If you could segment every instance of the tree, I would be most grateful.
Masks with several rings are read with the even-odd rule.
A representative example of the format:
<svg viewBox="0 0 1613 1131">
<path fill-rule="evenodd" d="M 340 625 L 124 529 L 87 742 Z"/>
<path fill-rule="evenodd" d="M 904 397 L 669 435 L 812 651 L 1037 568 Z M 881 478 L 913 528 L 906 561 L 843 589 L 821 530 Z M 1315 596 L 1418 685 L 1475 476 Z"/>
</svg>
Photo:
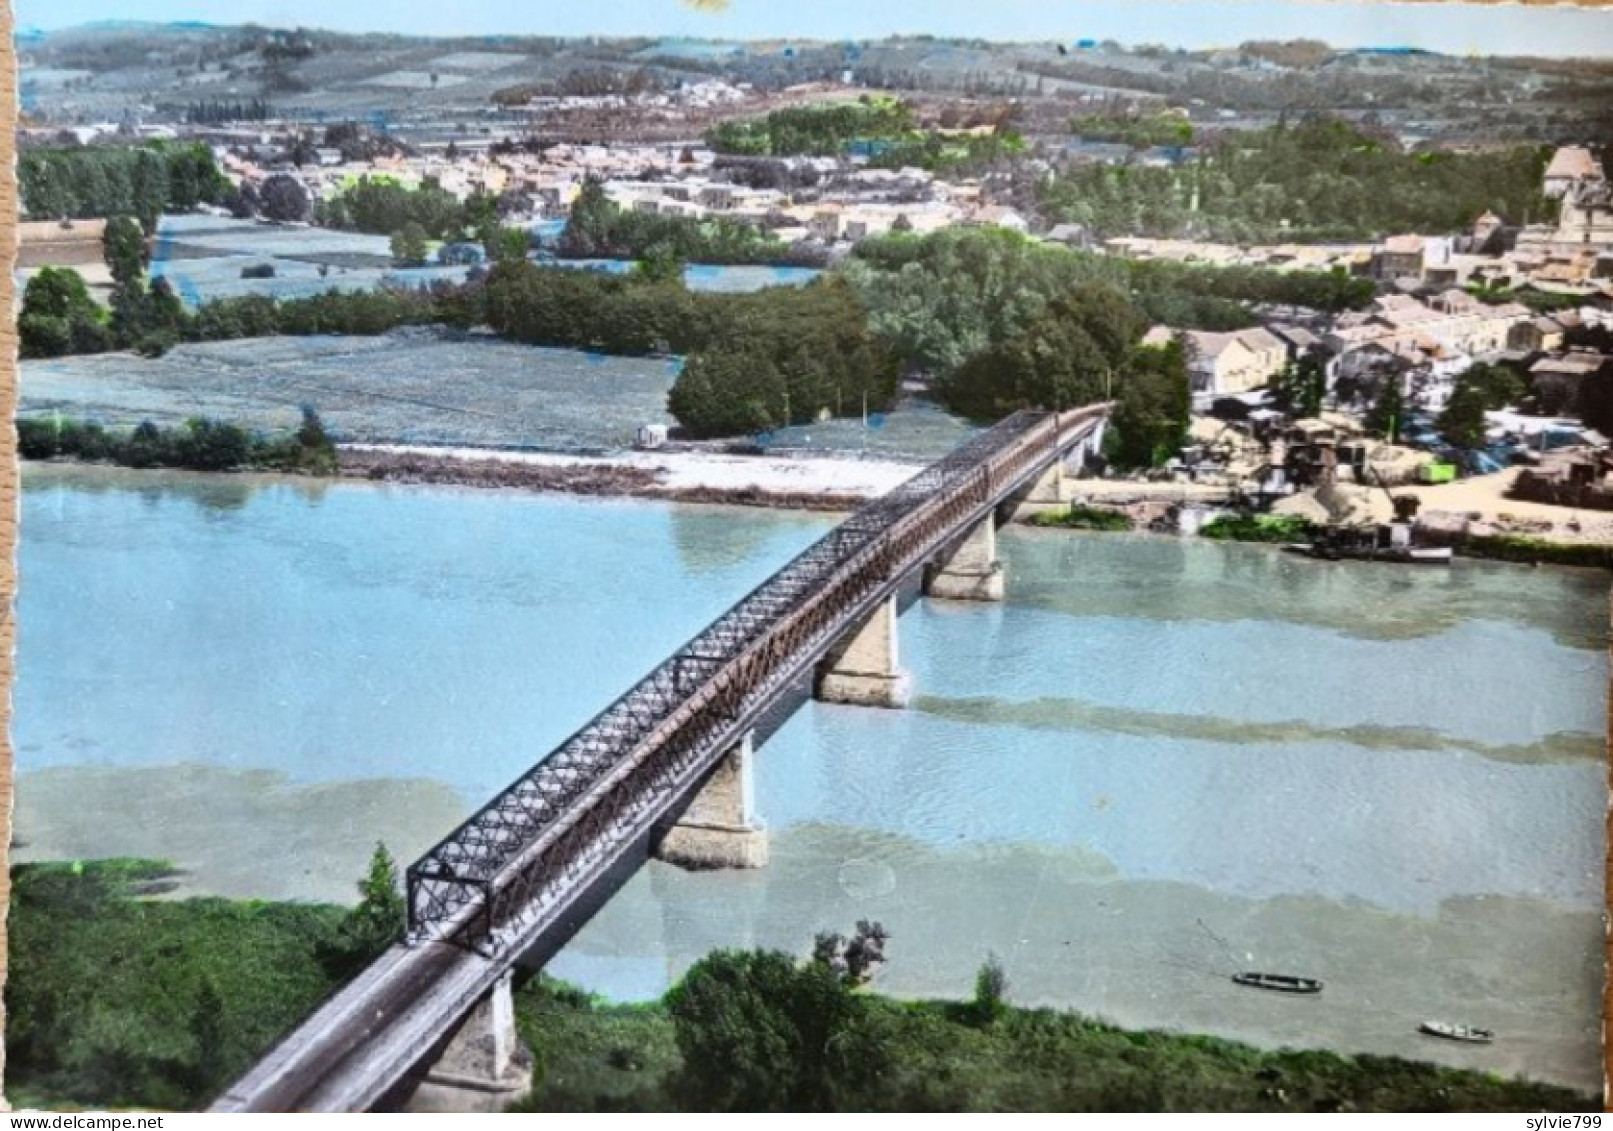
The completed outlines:
<svg viewBox="0 0 1613 1131">
<path fill-rule="evenodd" d="M 130 176 L 130 192 L 131 210 L 146 234 L 155 233 L 162 212 L 169 198 L 170 187 L 168 163 L 160 153 L 147 149 L 136 150 Z"/>
<path fill-rule="evenodd" d="M 942 386 L 942 395 L 950 408 L 976 419 L 993 421 L 1021 408 L 1068 409 L 1105 399 L 1113 372 L 1125 361 L 1131 345 L 1144 331 L 1142 316 L 1122 295 L 1104 286 L 1081 286 L 1054 300 L 1015 337 L 1000 341 L 968 359 Z"/>
<path fill-rule="evenodd" d="M 111 273 L 115 286 L 125 287 L 143 279 L 147 260 L 146 236 L 138 222 L 129 216 L 118 216 L 108 220 L 103 235 L 103 257 Z"/>
<path fill-rule="evenodd" d="M 785 380 L 771 357 L 756 347 L 727 349 L 697 354 L 687 360 L 669 396 L 669 412 L 697 436 L 747 435 L 781 426 L 789 421 Z"/>
<path fill-rule="evenodd" d="M 483 231 L 482 238 L 483 251 L 488 263 L 519 262 L 526 260 L 531 244 L 529 234 L 523 228 L 503 226 L 495 222 Z"/>
<path fill-rule="evenodd" d="M 401 890 L 396 864 L 383 843 L 377 841 L 365 878 L 357 885 L 361 901 L 349 911 L 338 928 L 336 945 L 325 953 L 326 964 L 339 976 L 344 976 L 372 961 L 393 944 L 401 940 L 407 927 L 407 906 Z"/>
<path fill-rule="evenodd" d="M 301 182 L 289 174 L 273 174 L 264 180 L 258 190 L 262 213 L 265 218 L 277 222 L 305 222 L 312 216 L 313 206 L 309 193 Z"/>
<path fill-rule="evenodd" d="M 295 458 L 296 465 L 301 469 L 316 474 L 334 474 L 336 467 L 336 457 L 335 446 L 318 414 L 311 405 L 303 405 L 301 411 L 301 423 L 295 435 L 297 450 Z"/>
<path fill-rule="evenodd" d="M 297 442 L 305 448 L 322 449 L 330 445 L 330 440 L 321 419 L 312 406 L 304 405 L 301 410 L 302 420 L 297 433 Z"/>
<path fill-rule="evenodd" d="M 849 940 L 837 933 L 821 932 L 814 939 L 813 962 L 833 972 L 849 987 L 858 987 L 866 984 L 872 979 L 874 966 L 885 962 L 884 947 L 889 938 L 888 933 L 880 923 L 863 920 L 857 922 L 855 933 Z"/>
<path fill-rule="evenodd" d="M 667 997 L 683 1066 L 677 1085 L 689 1110 L 831 1111 L 881 1073 L 889 1059 L 883 1043 L 875 1038 L 867 1002 L 827 965 L 813 961 L 799 967 L 788 955 L 775 951 L 716 951 L 697 962 Z"/>
<path fill-rule="evenodd" d="M 312 139 L 306 135 L 300 135 L 296 140 L 289 154 L 291 162 L 299 168 L 310 165 L 316 166 L 320 164 L 320 159 L 318 151 Z"/>
<path fill-rule="evenodd" d="M 219 200 L 230 188 L 207 145 L 157 142 L 135 146 L 57 146 L 26 150 L 18 161 L 18 175 L 24 206 L 32 217 L 80 218 L 133 215 L 151 232 L 163 211 L 189 211 L 199 203 Z"/>
<path fill-rule="evenodd" d="M 91 297 L 81 276 L 72 269 L 46 266 L 31 277 L 26 286 L 17 322 L 22 357 L 49 357 L 75 353 L 100 352 L 110 347 L 104 313 Z"/>
<path fill-rule="evenodd" d="M 1474 448 L 1482 446 L 1488 427 L 1486 412 L 1497 411 L 1515 404 L 1524 395 L 1523 379 L 1511 368 L 1479 362 L 1457 376 L 1451 395 L 1437 421 L 1439 429 L 1447 441 L 1459 447 Z"/>
<path fill-rule="evenodd" d="M 256 187 L 244 181 L 238 188 L 226 194 L 222 201 L 223 206 L 228 209 L 234 219 L 256 219 L 262 208 L 262 202 Z"/>
<path fill-rule="evenodd" d="M 1470 449 L 1482 446 L 1487 429 L 1483 391 L 1476 385 L 1459 380 L 1437 421 L 1438 427 L 1445 440 L 1455 446 Z"/>
<path fill-rule="evenodd" d="M 558 247 L 560 254 L 567 257 L 585 258 L 599 254 L 610 242 L 612 229 L 620 209 L 606 194 L 603 185 L 595 178 L 585 180 L 571 206 L 567 223 L 560 236 Z"/>
<path fill-rule="evenodd" d="M 152 329 L 154 314 L 146 284 L 145 271 L 147 249 L 145 232 L 139 223 L 129 216 L 117 216 L 108 221 L 103 236 L 103 253 L 114 283 L 110 300 L 112 337 L 121 347 L 136 344 Z"/>
<path fill-rule="evenodd" d="M 418 223 L 410 222 L 392 234 L 390 244 L 391 253 L 395 263 L 405 266 L 415 266 L 425 263 L 427 256 L 427 236 L 425 230 Z"/>
<path fill-rule="evenodd" d="M 672 247 L 665 245 L 657 245 L 648 250 L 644 256 L 635 264 L 634 272 L 637 277 L 651 283 L 673 283 L 681 285 L 684 279 L 685 262 Z"/>
<path fill-rule="evenodd" d="M 1157 467 L 1176 454 L 1186 441 L 1191 409 L 1191 392 L 1185 351 L 1179 341 L 1174 340 L 1162 346 L 1134 346 L 1115 382 L 1114 392 L 1117 403 L 1105 439 L 1105 455 L 1119 467 Z"/>
<path fill-rule="evenodd" d="M 1578 407 L 1584 424 L 1606 435 L 1613 435 L 1613 374 L 1604 366 L 1602 371 L 1588 375 L 1581 385 L 1578 398 Z"/>
<path fill-rule="evenodd" d="M 1315 417 L 1321 410 L 1326 390 L 1326 372 L 1322 359 L 1308 350 L 1297 359 L 1289 362 L 1272 382 L 1272 391 L 1279 406 L 1291 415 L 1303 418 Z"/>
<path fill-rule="evenodd" d="M 251 455 L 251 438 L 240 426 L 202 418 L 190 418 L 176 440 L 176 459 L 180 466 L 202 471 L 220 471 L 236 469 L 249 464 Z"/>
<path fill-rule="evenodd" d="M 1404 376 L 1397 370 L 1391 370 L 1380 374 L 1377 389 L 1364 419 L 1364 424 L 1370 433 L 1384 436 L 1391 443 L 1397 441 L 1405 424 L 1405 409 Z"/>
<path fill-rule="evenodd" d="M 1009 983 L 1006 972 L 997 956 L 991 953 L 977 972 L 972 1007 L 979 1023 L 989 1025 L 1000 1019 L 1007 1009 L 1007 994 Z"/>
</svg>

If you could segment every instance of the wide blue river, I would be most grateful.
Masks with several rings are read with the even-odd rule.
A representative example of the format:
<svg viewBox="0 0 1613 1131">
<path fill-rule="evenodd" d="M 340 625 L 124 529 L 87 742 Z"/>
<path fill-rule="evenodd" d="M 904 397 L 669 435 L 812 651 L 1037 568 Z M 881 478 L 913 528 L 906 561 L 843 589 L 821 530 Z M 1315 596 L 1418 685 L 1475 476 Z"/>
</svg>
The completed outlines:
<svg viewBox="0 0 1613 1131">
<path fill-rule="evenodd" d="M 1014 1001 L 1071 1007 L 1131 1025 L 1214 1032 L 1258 1042 L 1384 1052 L 1598 1087 L 1608 578 L 1602 573 L 1459 562 L 1447 571 L 1311 562 L 1256 547 L 1011 529 L 1001 539 L 1010 599 L 999 607 L 917 603 L 901 620 L 901 652 L 918 697 L 905 713 L 809 704 L 759 751 L 757 805 L 773 837 L 773 864 L 761 872 L 688 874 L 658 863 L 643 869 L 553 963 L 554 972 L 617 998 L 654 996 L 711 947 L 765 945 L 804 953 L 816 932 L 878 918 L 893 935 L 880 985 L 891 994 L 963 996 L 988 953 L 1005 963 Z M 348 900 L 377 839 L 409 860 L 834 521 L 828 517 L 477 491 L 32 467 L 25 468 L 16 721 L 19 858 L 166 856 L 186 871 L 186 890 L 268 898 Z M 1311 974 L 1328 986 L 1307 1001 L 1233 987 L 1226 975 L 1242 967 Z M 1414 1033 L 1425 1018 L 1486 1025 L 1501 1035 L 1490 1047 L 1449 1046 Z"/>
</svg>

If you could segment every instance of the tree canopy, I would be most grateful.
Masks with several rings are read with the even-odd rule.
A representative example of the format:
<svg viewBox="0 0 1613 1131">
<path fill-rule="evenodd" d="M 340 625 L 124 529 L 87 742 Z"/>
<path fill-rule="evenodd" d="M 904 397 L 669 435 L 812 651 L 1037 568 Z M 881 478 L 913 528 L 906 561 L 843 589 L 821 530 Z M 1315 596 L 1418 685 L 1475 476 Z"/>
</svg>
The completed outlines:
<svg viewBox="0 0 1613 1131">
<path fill-rule="evenodd" d="M 18 160 L 19 185 L 26 213 L 37 218 L 97 218 L 125 215 L 136 217 L 148 231 L 153 231 L 162 212 L 189 212 L 204 203 L 218 203 L 229 190 L 229 184 L 217 166 L 210 148 L 203 144 L 157 143 L 134 146 L 96 146 L 27 149 Z"/>
<path fill-rule="evenodd" d="M 1549 214 L 1540 192 L 1547 151 L 1534 146 L 1471 154 L 1403 152 L 1393 140 L 1334 119 L 1320 116 L 1256 131 L 1231 131 L 1206 151 L 1176 167 L 1085 165 L 1067 167 L 1041 191 L 1042 205 L 1051 221 L 1082 223 L 1099 236 L 1190 237 L 1234 242 L 1361 239 L 1408 231 L 1436 233 L 1466 230 L 1486 209 L 1519 222 Z"/>
<path fill-rule="evenodd" d="M 624 210 L 608 198 L 598 181 L 584 183 L 559 240 L 559 253 L 566 258 L 612 258 L 645 259 L 657 255 L 672 255 L 686 262 L 725 264 L 818 264 L 822 257 L 805 257 L 761 226 L 720 217 L 699 218 Z"/>
</svg>

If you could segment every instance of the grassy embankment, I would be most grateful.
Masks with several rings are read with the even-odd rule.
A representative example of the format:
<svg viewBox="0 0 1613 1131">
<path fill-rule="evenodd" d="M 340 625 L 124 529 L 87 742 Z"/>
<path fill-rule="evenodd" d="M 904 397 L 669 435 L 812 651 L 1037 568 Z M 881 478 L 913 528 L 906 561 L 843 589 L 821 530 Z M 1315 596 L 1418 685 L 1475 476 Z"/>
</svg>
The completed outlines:
<svg viewBox="0 0 1613 1131">
<path fill-rule="evenodd" d="M 8 1098 L 14 1106 L 107 1106 L 188 1109 L 200 1107 L 328 994 L 343 965 L 337 959 L 342 908 L 211 899 L 171 900 L 140 898 L 168 888 L 173 868 L 153 860 L 112 860 L 82 864 L 21 865 L 12 869 L 9 971 L 5 988 Z"/>
<path fill-rule="evenodd" d="M 13 870 L 11 975 L 7 983 L 8 1096 L 16 1106 L 197 1108 L 339 984 L 358 958 L 343 926 L 354 913 L 335 907 L 215 899 L 153 900 L 171 869 L 158 862 L 117 860 L 77 865 L 23 865 Z M 1593 1098 L 1564 1088 L 1386 1058 L 1341 1056 L 1324 1052 L 1267 1052 L 1215 1038 L 1122 1030 L 1078 1015 L 1007 1007 L 984 1013 L 975 1002 L 900 1002 L 857 992 L 854 1011 L 832 990 L 842 1021 L 824 1025 L 812 1006 L 804 1023 L 826 1045 L 848 1039 L 882 1068 L 833 1088 L 834 1104 L 851 1109 L 918 1110 L 1600 1110 Z M 518 992 L 518 1024 L 539 1058 L 540 1085 L 522 1107 L 534 1110 L 666 1110 L 698 1093 L 699 1079 L 685 1067 L 680 1045 L 723 1039 L 733 1020 L 696 1034 L 667 1002 L 609 1006 L 545 978 Z M 747 1068 L 753 1074 L 774 1071 L 764 1057 Z"/>
<path fill-rule="evenodd" d="M 1565 1088 L 1388 1057 L 1346 1056 L 1324 1051 L 1267 1051 L 1216 1037 L 1125 1030 L 1075 1013 L 1008 1007 L 995 1022 L 982 1023 L 972 1002 L 904 1002 L 873 996 L 867 1000 L 884 1052 L 884 1071 L 841 1097 L 846 1110 L 1017 1111 L 1428 1111 L 1601 1110 L 1595 1098 Z M 529 1045 L 542 1050 L 543 1080 L 520 1111 L 675 1110 L 684 1088 L 676 1022 L 664 1004 L 614 1005 L 595 1001 L 555 982 L 529 986 L 518 998 L 522 1032 Z"/>
<path fill-rule="evenodd" d="M 1585 543 L 1563 543 L 1517 535 L 1498 535 L 1472 538 L 1453 544 L 1457 554 L 1470 557 L 1522 563 L 1534 563 L 1613 568 L 1613 545 Z"/>
</svg>

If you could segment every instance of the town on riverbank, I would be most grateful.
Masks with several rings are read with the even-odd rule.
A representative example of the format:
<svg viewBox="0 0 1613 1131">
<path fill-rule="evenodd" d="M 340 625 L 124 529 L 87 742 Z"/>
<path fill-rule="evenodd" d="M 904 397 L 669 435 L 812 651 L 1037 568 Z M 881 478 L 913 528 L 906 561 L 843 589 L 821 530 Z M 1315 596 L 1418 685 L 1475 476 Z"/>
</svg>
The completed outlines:
<svg viewBox="0 0 1613 1131">
<path fill-rule="evenodd" d="M 1035 528 L 1002 536 L 1019 593 L 991 616 L 922 614 L 915 663 L 929 666 L 902 738 L 830 706 L 780 739 L 762 810 L 779 829 L 772 878 L 724 885 L 653 862 L 514 1000 L 520 1034 L 538 1058 L 522 1110 L 1593 1110 L 1588 957 L 1600 954 L 1601 793 L 1589 804 L 1603 727 L 1577 700 L 1605 650 L 1601 593 L 1613 558 L 1613 136 L 1600 104 L 1613 70 L 1606 58 L 1480 57 L 1269 38 L 1195 50 L 1083 38 L 1020 44 L 910 36 L 859 42 L 363 35 L 296 27 L 116 24 L 22 34 L 19 444 L 39 595 L 24 617 L 24 657 L 58 649 L 20 700 L 20 808 L 7 1050 L 14 1104 L 201 1107 L 403 932 L 400 860 L 378 850 L 353 906 L 354 852 L 430 845 L 640 668 L 827 528 L 1013 412 L 1111 405 L 1100 445 L 1063 467 L 1056 493 L 1016 512 Z M 230 797 L 238 845 L 74 817 L 66 799 L 193 795 Z M 153 571 L 144 606 L 101 584 L 81 540 L 101 528 L 104 555 Z M 96 676 L 131 725 L 86 704 L 67 643 L 106 637 Z M 969 657 L 957 630 L 1048 650 L 1039 666 L 1002 644 L 960 684 L 935 657 Z M 1341 802 L 1308 833 L 1284 814 L 1323 777 Z M 1238 834 L 1164 781 L 1235 793 Z M 1446 846 L 1396 800 L 1438 795 L 1458 842 Z M 1376 970 L 1383 944 L 1436 958 L 1452 976 Z M 1499 693 L 1501 656 L 1532 665 L 1525 709 Z M 286 844 L 310 880 L 271 877 L 248 860 Z M 373 652 L 452 657 L 428 684 Z M 875 783 L 847 752 L 878 745 L 901 771 Z M 195 585 L 220 560 L 264 599 Z M 165 974 L 82 985 L 74 972 L 89 963 Z M 1251 976 L 1244 966 L 1274 951 L 1317 968 Z M 199 707 L 252 683 L 237 725 Z M 523 667 L 537 638 L 567 656 L 567 671 Z M 1549 812 L 1569 828 L 1549 845 L 1521 831 Z M 1405 1018 L 1373 998 L 1412 1000 L 1453 1017 Z M 1275 551 L 1391 560 L 1320 567 Z M 1234 954 L 1205 918 L 1247 930 Z M 1326 1020 L 1283 1011 L 1320 992 Z M 751 1054 L 764 1035 L 789 1049 L 766 1064 Z M 984 750 L 1014 789 L 977 775 Z M 1600 568 L 1519 572 L 1493 561 Z"/>
<path fill-rule="evenodd" d="M 556 477 L 499 450 L 596 455 L 671 440 L 761 453 L 872 454 L 917 467 L 1008 408 L 1116 397 L 1118 412 L 1108 451 L 1078 495 L 1157 502 L 1157 484 L 1211 486 L 1202 499 L 1291 518 L 1294 528 L 1386 523 L 1396 487 L 1421 502 L 1417 536 L 1450 542 L 1505 535 L 1569 544 L 1607 541 L 1608 344 L 1613 333 L 1613 204 L 1595 145 L 1549 143 L 1576 134 L 1548 100 L 1512 127 L 1483 122 L 1459 101 L 1436 128 L 1391 111 L 1238 115 L 1271 99 L 1272 74 L 1323 69 L 1375 91 L 1374 68 L 1443 74 L 1439 57 L 1381 60 L 1304 43 L 1189 56 L 1189 69 L 1221 75 L 1232 111 L 1199 98 L 1047 85 L 1057 69 L 1145 64 L 1149 56 L 1102 44 L 1050 62 L 1003 50 L 1037 85 L 978 94 L 866 67 L 803 82 L 684 78 L 672 55 L 645 54 L 569 77 L 493 90 L 496 123 L 463 132 L 466 90 L 440 107 L 311 128 L 305 111 L 205 98 L 217 67 L 297 90 L 301 68 L 352 66 L 343 37 L 217 30 L 151 32 L 195 99 L 123 106 L 110 124 L 91 75 L 41 87 L 23 142 L 23 392 L 22 419 L 125 429 L 205 417 L 251 431 L 289 430 L 301 405 L 317 410 L 359 473 L 612 491 L 645 484 L 617 457 Z M 656 477 L 719 499 L 844 502 L 873 493 L 873 481 L 843 491 L 834 465 L 801 460 L 790 492 L 766 485 L 778 474 L 666 451 Z M 126 34 L 82 32 L 29 44 L 34 66 L 62 69 L 98 51 L 120 59 Z M 490 74 L 541 52 L 447 56 L 444 65 Z M 473 472 L 419 446 L 486 449 Z M 684 142 L 651 140 L 650 121 L 682 122 Z M 37 439 L 27 451 L 97 458 Z M 748 76 L 756 58 L 743 50 L 723 65 Z M 1571 102 L 1579 72 L 1552 89 Z M 429 89 L 465 78 L 445 69 Z"/>
</svg>

